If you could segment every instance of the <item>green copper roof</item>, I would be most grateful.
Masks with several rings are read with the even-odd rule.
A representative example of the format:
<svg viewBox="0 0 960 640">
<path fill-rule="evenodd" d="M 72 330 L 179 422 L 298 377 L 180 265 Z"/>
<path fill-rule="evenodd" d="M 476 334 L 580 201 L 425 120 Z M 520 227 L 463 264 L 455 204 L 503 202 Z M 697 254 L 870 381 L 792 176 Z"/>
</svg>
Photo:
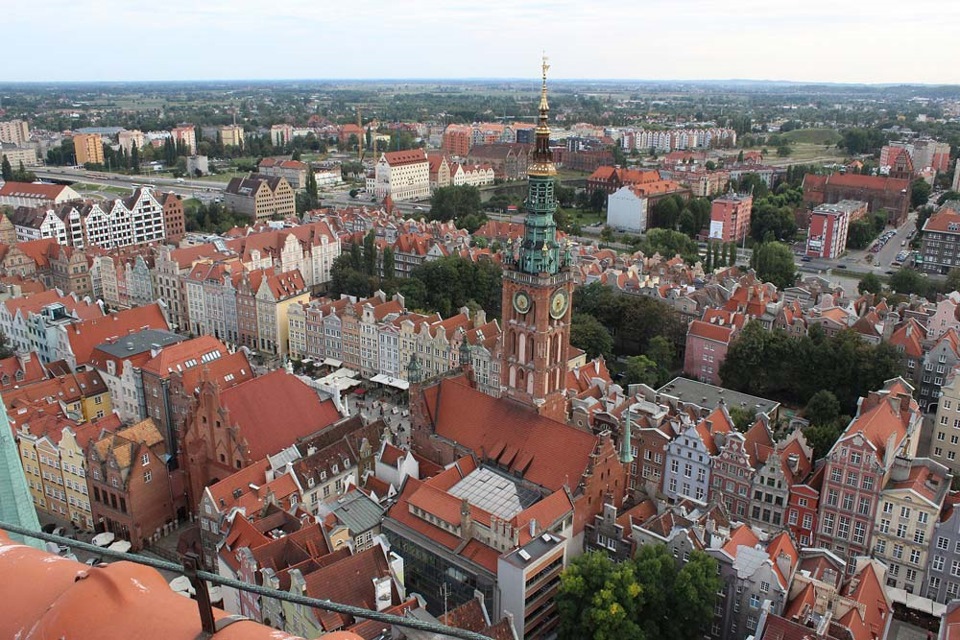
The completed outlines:
<svg viewBox="0 0 960 640">
<path fill-rule="evenodd" d="M 17 446 L 12 433 L 7 414 L 0 398 L 0 521 L 40 531 L 40 525 L 23 470 Z M 45 548 L 41 540 L 30 538 L 25 540 L 22 536 L 12 534 L 11 538 L 41 549 Z"/>
</svg>

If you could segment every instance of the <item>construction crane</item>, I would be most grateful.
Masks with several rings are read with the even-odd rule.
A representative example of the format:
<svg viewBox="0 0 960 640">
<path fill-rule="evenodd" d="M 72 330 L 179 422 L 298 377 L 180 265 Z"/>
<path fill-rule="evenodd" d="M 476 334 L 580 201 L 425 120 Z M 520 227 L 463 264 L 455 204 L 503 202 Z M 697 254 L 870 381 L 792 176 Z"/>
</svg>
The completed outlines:
<svg viewBox="0 0 960 640">
<path fill-rule="evenodd" d="M 356 111 L 357 115 L 358 139 L 358 162 L 362 163 L 364 154 L 364 133 L 362 125 L 361 110 L 359 106 L 357 106 Z"/>
</svg>

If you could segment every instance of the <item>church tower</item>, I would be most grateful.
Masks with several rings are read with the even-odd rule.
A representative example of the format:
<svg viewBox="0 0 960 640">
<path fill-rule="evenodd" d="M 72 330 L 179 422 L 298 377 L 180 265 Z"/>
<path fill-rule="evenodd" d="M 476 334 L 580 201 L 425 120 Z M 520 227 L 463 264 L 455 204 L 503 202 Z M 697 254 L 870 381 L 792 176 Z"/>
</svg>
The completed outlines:
<svg viewBox="0 0 960 640">
<path fill-rule="evenodd" d="M 568 355 L 573 282 L 569 250 L 558 243 L 554 214 L 557 208 L 555 195 L 556 171 L 551 152 L 546 77 L 549 66 L 544 58 L 542 68 L 542 86 L 534 148 L 528 167 L 528 194 L 525 205 L 525 228 L 522 240 L 509 245 L 506 253 L 502 297 L 503 342 L 501 373 L 502 395 L 532 406 L 542 415 L 566 422 L 565 378 Z"/>
</svg>

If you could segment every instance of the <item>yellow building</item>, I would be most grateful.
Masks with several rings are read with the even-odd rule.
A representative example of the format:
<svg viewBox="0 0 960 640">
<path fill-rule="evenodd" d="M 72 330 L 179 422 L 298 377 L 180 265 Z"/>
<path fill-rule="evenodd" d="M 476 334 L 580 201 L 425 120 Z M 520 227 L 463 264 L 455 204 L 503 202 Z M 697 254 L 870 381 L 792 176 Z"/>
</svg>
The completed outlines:
<svg viewBox="0 0 960 640">
<path fill-rule="evenodd" d="M 98 436 L 101 430 L 108 427 L 108 422 L 113 425 L 119 425 L 119 421 L 109 419 L 100 423 L 87 423 L 74 427 L 65 427 L 62 431 L 60 443 L 60 455 L 64 489 L 67 499 L 68 518 L 82 529 L 92 530 L 94 525 L 91 512 L 86 474 L 85 449 L 87 443 Z"/>
<path fill-rule="evenodd" d="M 104 161 L 102 138 L 99 134 L 75 134 L 73 138 L 75 149 L 76 161 L 78 165 L 91 164 L 98 164 L 102 165 Z"/>
<path fill-rule="evenodd" d="M 289 310 L 291 305 L 308 303 L 310 296 L 301 273 L 298 269 L 284 273 L 268 275 L 263 278 L 257 291 L 256 302 L 258 325 L 258 346 L 260 350 L 276 354 L 283 358 L 289 353 Z"/>
<path fill-rule="evenodd" d="M 233 125 L 222 126 L 220 129 L 221 140 L 224 147 L 234 146 L 235 147 L 241 147 L 244 142 L 244 132 L 241 126 L 235 124 Z"/>
</svg>

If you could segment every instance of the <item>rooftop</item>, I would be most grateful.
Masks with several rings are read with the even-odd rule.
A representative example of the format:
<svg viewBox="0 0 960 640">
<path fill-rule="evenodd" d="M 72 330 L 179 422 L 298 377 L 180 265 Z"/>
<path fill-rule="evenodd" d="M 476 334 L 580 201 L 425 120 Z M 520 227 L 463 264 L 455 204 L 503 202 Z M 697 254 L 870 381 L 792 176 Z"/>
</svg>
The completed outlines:
<svg viewBox="0 0 960 640">
<path fill-rule="evenodd" d="M 124 336 L 117 340 L 102 343 L 95 348 L 117 358 L 123 358 L 182 342 L 185 338 L 175 333 L 160 329 L 147 329 Z"/>
<path fill-rule="evenodd" d="M 657 393 L 687 403 L 695 404 L 706 409 L 714 409 L 723 401 L 729 409 L 733 407 L 751 407 L 769 416 L 779 409 L 780 403 L 775 401 L 762 398 L 712 385 L 681 377 L 676 377 L 658 390 Z"/>
<path fill-rule="evenodd" d="M 523 487 L 515 480 L 484 467 L 472 472 L 449 489 L 449 493 L 458 498 L 466 498 L 470 504 L 503 519 L 509 519 L 524 509 L 532 505 L 540 499 L 539 493 Z"/>
</svg>

